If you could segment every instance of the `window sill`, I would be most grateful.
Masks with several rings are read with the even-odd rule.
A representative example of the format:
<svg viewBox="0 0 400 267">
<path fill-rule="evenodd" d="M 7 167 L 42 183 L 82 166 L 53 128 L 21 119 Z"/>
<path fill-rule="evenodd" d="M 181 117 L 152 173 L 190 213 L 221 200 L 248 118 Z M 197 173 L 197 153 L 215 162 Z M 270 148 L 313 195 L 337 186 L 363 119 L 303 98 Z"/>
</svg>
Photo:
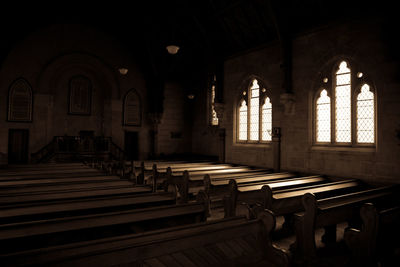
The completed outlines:
<svg viewBox="0 0 400 267">
<path fill-rule="evenodd" d="M 252 148 L 265 148 L 269 149 L 272 148 L 272 143 L 241 143 L 235 142 L 237 143 L 233 143 L 234 148 L 235 147 Z"/>
<path fill-rule="evenodd" d="M 311 151 L 318 151 L 337 152 L 353 152 L 368 153 L 372 153 L 376 152 L 376 147 L 366 147 L 356 146 L 358 147 L 350 146 L 336 146 L 318 145 L 314 145 L 311 147 Z"/>
</svg>

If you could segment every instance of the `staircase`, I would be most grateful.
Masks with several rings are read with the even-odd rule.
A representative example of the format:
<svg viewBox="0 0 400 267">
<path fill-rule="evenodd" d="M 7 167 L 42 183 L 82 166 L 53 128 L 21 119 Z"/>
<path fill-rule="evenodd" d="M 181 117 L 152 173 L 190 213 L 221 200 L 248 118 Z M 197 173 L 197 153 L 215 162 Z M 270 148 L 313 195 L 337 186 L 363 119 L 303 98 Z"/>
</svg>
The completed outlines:
<svg viewBox="0 0 400 267">
<path fill-rule="evenodd" d="M 36 152 L 31 154 L 31 162 L 34 163 L 59 162 L 75 162 L 90 161 L 94 159 L 109 160 L 121 160 L 125 159 L 125 152 L 117 145 L 113 142 L 111 137 L 102 137 L 98 136 L 94 137 L 70 136 L 55 136 L 49 143 Z"/>
</svg>

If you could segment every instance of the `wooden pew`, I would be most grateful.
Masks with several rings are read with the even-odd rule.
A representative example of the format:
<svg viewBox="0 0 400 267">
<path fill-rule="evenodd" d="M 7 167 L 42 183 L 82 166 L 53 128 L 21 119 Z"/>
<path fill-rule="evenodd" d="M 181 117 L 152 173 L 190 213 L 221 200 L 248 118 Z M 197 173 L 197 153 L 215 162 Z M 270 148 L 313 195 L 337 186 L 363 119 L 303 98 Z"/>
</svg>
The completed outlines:
<svg viewBox="0 0 400 267">
<path fill-rule="evenodd" d="M 317 199 L 315 194 L 307 193 L 303 196 L 302 201 L 304 208 L 304 212 L 294 213 L 296 237 L 296 242 L 295 257 L 297 262 L 305 262 L 310 264 L 317 259 L 317 253 L 315 241 L 315 229 L 325 227 L 325 233 L 322 240 L 326 244 L 336 242 L 336 224 L 343 222 L 349 222 L 351 224 L 355 221 L 359 220 L 359 210 L 364 203 L 371 202 L 375 204 L 386 203 L 393 200 L 399 192 L 399 186 L 384 186 L 380 187 L 331 197 L 321 199 Z"/>
<path fill-rule="evenodd" d="M 68 191 L 69 192 L 76 190 L 88 190 L 111 189 L 133 187 L 132 183 L 128 181 L 116 179 L 114 180 L 102 181 L 90 181 L 85 183 L 79 182 L 65 183 L 61 184 L 59 183 L 49 184 L 29 185 L 31 186 L 19 185 L 9 186 L 5 187 L 0 185 L 0 196 L 7 194 L 18 194 L 39 193 L 62 192 Z"/>
<path fill-rule="evenodd" d="M 82 172 L 64 172 L 60 171 L 54 172 L 39 172 L 32 174 L 26 174 L 22 175 L 16 174 L 4 176 L 2 174 L 0 177 L 0 181 L 26 180 L 39 179 L 54 179 L 59 178 L 57 179 L 68 178 L 87 177 L 100 176 L 104 176 L 104 173 L 101 172 L 96 170 L 90 170 L 88 171 L 86 170 Z"/>
<path fill-rule="evenodd" d="M 62 217 L 81 215 L 87 215 L 96 213 L 118 211 L 156 206 L 169 205 L 176 204 L 176 192 L 158 192 L 160 193 L 132 194 L 119 196 L 112 195 L 100 197 L 95 197 L 87 199 L 77 199 L 58 201 L 43 202 L 32 205 L 32 203 L 28 203 L 25 205 L 14 205 L 4 206 L 0 208 L 0 224 L 12 223 L 19 222 L 42 219 L 43 220 Z"/>
<path fill-rule="evenodd" d="M 20 170 L 14 170 L 0 173 L 1 177 L 16 176 L 27 176 L 50 175 L 64 174 L 85 173 L 97 173 L 99 172 L 95 170 L 84 166 L 83 167 L 67 168 L 41 168 L 25 170 L 24 169 Z"/>
<path fill-rule="evenodd" d="M 59 192 L 37 193 L 8 194 L 0 194 L 0 208 L 5 207 L 13 206 L 30 205 L 34 205 L 39 203 L 48 202 L 52 202 L 68 200 L 75 199 L 88 199 L 96 197 L 119 196 L 136 194 L 140 194 L 152 192 L 151 188 L 147 186 L 127 186 L 129 187 L 106 189 L 80 190 L 78 189 L 70 192 L 66 191 Z"/>
<path fill-rule="evenodd" d="M 139 234 L 127 235 L 92 241 L 76 243 L 33 250 L 10 254 L 1 253 L 0 260 L 4 266 L 23 266 L 29 264 L 40 266 L 54 265 L 61 266 L 109 266 L 113 265 L 124 266 L 198 266 L 277 266 L 284 267 L 289 265 L 289 258 L 287 253 L 273 245 L 269 236 L 275 225 L 275 217 L 270 211 L 262 211 L 257 219 L 249 221 L 244 217 L 237 217 L 171 228 Z"/>
<path fill-rule="evenodd" d="M 195 195 L 200 190 L 205 190 L 211 199 L 216 199 L 221 200 L 224 194 L 229 193 L 229 181 L 233 178 L 239 184 L 249 184 L 282 179 L 293 177 L 296 175 L 292 173 L 271 173 L 268 171 L 261 171 L 259 170 L 255 171 L 251 170 L 251 171 L 236 172 L 230 173 L 222 173 L 206 174 L 203 176 L 194 175 L 189 177 L 189 173 L 187 171 L 183 173 L 182 178 L 173 176 L 172 181 L 176 187 L 183 199 L 189 199 L 191 195 Z M 165 184 L 168 185 L 167 181 Z"/>
<path fill-rule="evenodd" d="M 112 181 L 118 181 L 121 179 L 116 176 L 110 176 L 90 176 L 78 177 L 50 178 L 34 179 L 20 180 L 15 180 L 15 179 L 4 181 L 0 180 L 0 190 L 4 188 L 10 188 L 18 186 L 30 187 L 30 186 L 53 185 L 60 184 L 58 185 L 66 184 L 89 183 L 103 182 Z"/>
<path fill-rule="evenodd" d="M 352 253 L 352 257 L 349 263 L 353 266 L 396 266 L 400 261 L 400 247 L 399 243 L 400 237 L 400 206 L 398 202 L 389 204 L 383 208 L 378 208 L 371 203 L 365 203 L 360 210 L 360 216 L 362 220 L 362 225 L 361 229 L 349 228 L 345 229 L 344 240 Z"/>
<path fill-rule="evenodd" d="M 132 209 L 102 213 L 98 213 L 47 219 L 43 219 L 32 221 L 20 222 L 0 225 L 0 245 L 2 248 L 2 252 L 11 253 L 23 250 L 45 247 L 51 245 L 60 245 L 75 242 L 79 242 L 120 235 L 129 234 L 186 224 L 190 224 L 205 221 L 209 213 L 209 203 L 206 195 L 203 191 L 196 202 L 178 205 L 175 204 L 150 207 L 139 209 Z"/>
<path fill-rule="evenodd" d="M 6 168 L 0 169 L 0 175 L 4 174 L 5 173 L 16 172 L 20 172 L 22 173 L 27 172 L 33 170 L 47 170 L 52 169 L 63 170 L 78 169 L 88 168 L 82 163 L 43 163 L 39 164 L 30 164 L 12 165 L 8 165 Z"/>
<path fill-rule="evenodd" d="M 137 178 L 138 184 L 144 183 L 149 177 L 153 177 L 154 173 L 154 169 L 156 169 L 159 177 L 157 178 L 162 178 L 165 176 L 168 167 L 173 168 L 179 168 L 183 170 L 193 168 L 199 168 L 218 169 L 226 167 L 233 167 L 229 164 L 218 164 L 211 162 L 145 162 L 141 162 L 140 169 L 135 171 L 137 174 Z"/>
<path fill-rule="evenodd" d="M 294 177 L 272 180 L 261 181 L 256 183 L 246 184 L 237 184 L 236 180 L 229 180 L 229 194 L 224 197 L 225 212 L 225 216 L 235 216 L 236 208 L 238 202 L 242 202 L 248 205 L 260 204 L 264 208 L 274 209 L 276 213 L 280 215 L 300 210 L 302 207 L 301 202 L 301 198 L 305 192 L 312 191 L 316 193 L 337 190 L 351 187 L 359 185 L 354 180 L 348 181 L 330 182 L 330 180 L 325 177 L 317 175 L 312 176 Z M 281 194 L 275 196 L 280 199 L 278 206 L 276 199 L 272 199 L 273 192 Z M 284 205 L 280 203 L 284 201 Z"/>
<path fill-rule="evenodd" d="M 190 171 L 186 170 L 177 172 L 173 172 L 170 168 L 167 171 L 166 178 L 162 184 L 162 188 L 166 189 L 169 185 L 173 185 L 177 187 L 179 192 L 183 199 L 188 199 L 189 193 L 195 193 L 199 191 L 205 189 L 208 193 L 210 190 L 211 183 L 209 179 L 210 175 L 218 177 L 219 180 L 227 180 L 230 178 L 235 177 L 235 179 L 238 177 L 248 178 L 250 176 L 254 176 L 270 174 L 272 170 L 266 169 L 254 169 L 246 167 L 237 167 L 233 168 L 227 168 L 215 170 L 206 170 Z M 155 183 L 158 184 L 158 181 Z"/>
<path fill-rule="evenodd" d="M 163 172 L 158 169 L 156 164 L 153 164 L 152 169 L 152 174 L 148 176 L 144 182 L 147 184 L 152 184 L 155 190 L 160 186 L 165 189 L 169 184 L 173 184 L 178 185 L 181 181 L 184 173 L 190 171 L 191 174 L 196 177 L 197 180 L 202 180 L 204 175 L 205 174 L 210 173 L 219 174 L 217 173 L 224 174 L 244 172 L 260 172 L 264 170 L 260 169 L 252 169 L 248 167 L 235 167 L 223 165 L 224 164 L 209 166 L 188 166 L 184 168 L 173 169 L 178 171 L 174 171 L 173 173 L 171 167 L 167 167 Z M 138 184 L 142 184 L 139 181 Z"/>
</svg>

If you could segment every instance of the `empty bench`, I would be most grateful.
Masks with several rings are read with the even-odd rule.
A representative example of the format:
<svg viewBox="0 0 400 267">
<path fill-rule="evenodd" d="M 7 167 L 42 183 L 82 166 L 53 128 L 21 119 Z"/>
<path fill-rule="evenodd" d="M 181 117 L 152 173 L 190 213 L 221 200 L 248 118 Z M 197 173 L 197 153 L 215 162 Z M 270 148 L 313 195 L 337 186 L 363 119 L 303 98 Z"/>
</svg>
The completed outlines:
<svg viewBox="0 0 400 267">
<path fill-rule="evenodd" d="M 141 232 L 179 225 L 205 221 L 209 211 L 208 199 L 204 193 L 199 195 L 198 202 L 176 205 L 177 204 L 151 207 L 140 209 L 130 209 L 122 211 L 90 214 L 49 219 L 41 219 L 33 221 L 20 222 L 0 225 L 0 244 L 3 252 L 11 253 L 23 250 L 44 247 L 51 245 L 59 245 L 73 242 L 77 242 L 125 234 Z"/>
<path fill-rule="evenodd" d="M 359 229 L 349 228 L 345 230 L 344 240 L 352 253 L 351 262 L 352 266 L 396 266 L 400 261 L 400 247 L 399 243 L 400 237 L 400 203 L 398 201 L 394 203 L 389 203 L 383 207 L 378 207 L 371 203 L 365 203 L 360 210 L 360 216 L 362 220 L 362 225 Z"/>
<path fill-rule="evenodd" d="M 230 266 L 275 266 L 284 267 L 289 265 L 289 258 L 286 252 L 272 245 L 269 235 L 275 226 L 275 218 L 271 212 L 262 211 L 257 219 L 249 221 L 244 217 L 237 217 L 219 220 L 139 234 L 121 236 L 93 241 L 56 246 L 37 250 L 24 251 L 19 253 L 9 254 L 1 253 L 0 260 L 4 266 L 23 266 L 29 264 L 39 266 L 51 265 L 64 266 L 111 266 L 115 265 L 124 266 Z"/>
<path fill-rule="evenodd" d="M 399 186 L 384 186 L 331 197 L 319 199 L 313 194 L 307 193 L 303 196 L 302 201 L 304 208 L 304 212 L 294 213 L 296 237 L 295 250 L 295 255 L 296 261 L 312 263 L 317 257 L 317 253 L 315 239 L 315 229 L 325 227 L 325 233 L 322 238 L 323 243 L 327 244 L 336 242 L 336 224 L 344 222 L 349 222 L 351 224 L 355 221 L 359 220 L 359 211 L 362 205 L 367 202 L 371 202 L 375 204 L 384 203 L 388 203 L 397 197 L 396 195 L 399 191 Z"/>
</svg>

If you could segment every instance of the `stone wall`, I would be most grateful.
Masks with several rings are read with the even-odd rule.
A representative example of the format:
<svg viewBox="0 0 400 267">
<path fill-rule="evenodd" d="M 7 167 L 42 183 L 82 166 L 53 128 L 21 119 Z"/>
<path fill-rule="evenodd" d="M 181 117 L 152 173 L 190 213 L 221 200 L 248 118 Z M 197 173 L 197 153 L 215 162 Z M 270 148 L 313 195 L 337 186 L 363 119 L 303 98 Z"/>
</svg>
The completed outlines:
<svg viewBox="0 0 400 267">
<path fill-rule="evenodd" d="M 8 149 L 8 129 L 29 129 L 29 153 L 35 152 L 51 141 L 54 135 L 79 135 L 79 131 L 85 130 L 94 131 L 96 136 L 102 135 L 111 136 L 119 146 L 124 147 L 124 131 L 139 131 L 139 142 L 144 146 L 139 148 L 141 157 L 145 157 L 149 154 L 148 135 L 148 125 L 145 119 L 140 127 L 128 126 L 122 126 L 122 100 L 128 90 L 135 88 L 142 100 L 142 113 L 146 112 L 146 94 L 144 78 L 135 62 L 127 60 L 129 53 L 120 44 L 110 37 L 89 27 L 78 25 L 55 25 L 37 31 L 27 36 L 9 52 L 0 69 L 0 134 L 0 152 L 7 157 Z M 33 119 L 31 123 L 7 122 L 7 104 L 9 85 L 19 77 L 26 79 L 32 87 L 33 95 Z M 91 110 L 89 115 L 73 115 L 69 113 L 69 80 L 76 75 L 84 75 L 91 81 L 92 87 Z M 129 69 L 128 74 L 123 77 L 117 70 L 123 64 Z"/>
<path fill-rule="evenodd" d="M 227 161 L 231 162 L 272 167 L 273 157 L 270 145 L 241 145 L 236 143 L 236 109 L 238 92 L 243 89 L 243 82 L 253 75 L 259 77 L 271 92 L 271 100 L 273 107 L 273 127 L 281 127 L 282 134 L 281 155 L 281 169 L 315 173 L 322 173 L 342 177 L 360 178 L 373 182 L 400 182 L 400 140 L 395 136 L 400 124 L 400 100 L 399 63 L 395 61 L 387 43 L 383 32 L 381 21 L 372 19 L 368 21 L 357 21 L 328 26 L 322 29 L 297 36 L 293 42 L 293 90 L 295 101 L 295 109 L 292 115 L 284 114 L 284 106 L 279 102 L 280 97 L 285 91 L 282 85 L 281 53 L 279 42 L 226 60 L 225 65 L 224 95 L 225 109 L 225 127 L 227 132 L 226 149 Z M 327 64 L 343 57 L 351 58 L 376 87 L 377 129 L 377 138 L 376 147 L 372 149 L 354 148 L 327 148 L 313 145 L 312 118 L 313 98 L 320 74 Z"/>
</svg>

